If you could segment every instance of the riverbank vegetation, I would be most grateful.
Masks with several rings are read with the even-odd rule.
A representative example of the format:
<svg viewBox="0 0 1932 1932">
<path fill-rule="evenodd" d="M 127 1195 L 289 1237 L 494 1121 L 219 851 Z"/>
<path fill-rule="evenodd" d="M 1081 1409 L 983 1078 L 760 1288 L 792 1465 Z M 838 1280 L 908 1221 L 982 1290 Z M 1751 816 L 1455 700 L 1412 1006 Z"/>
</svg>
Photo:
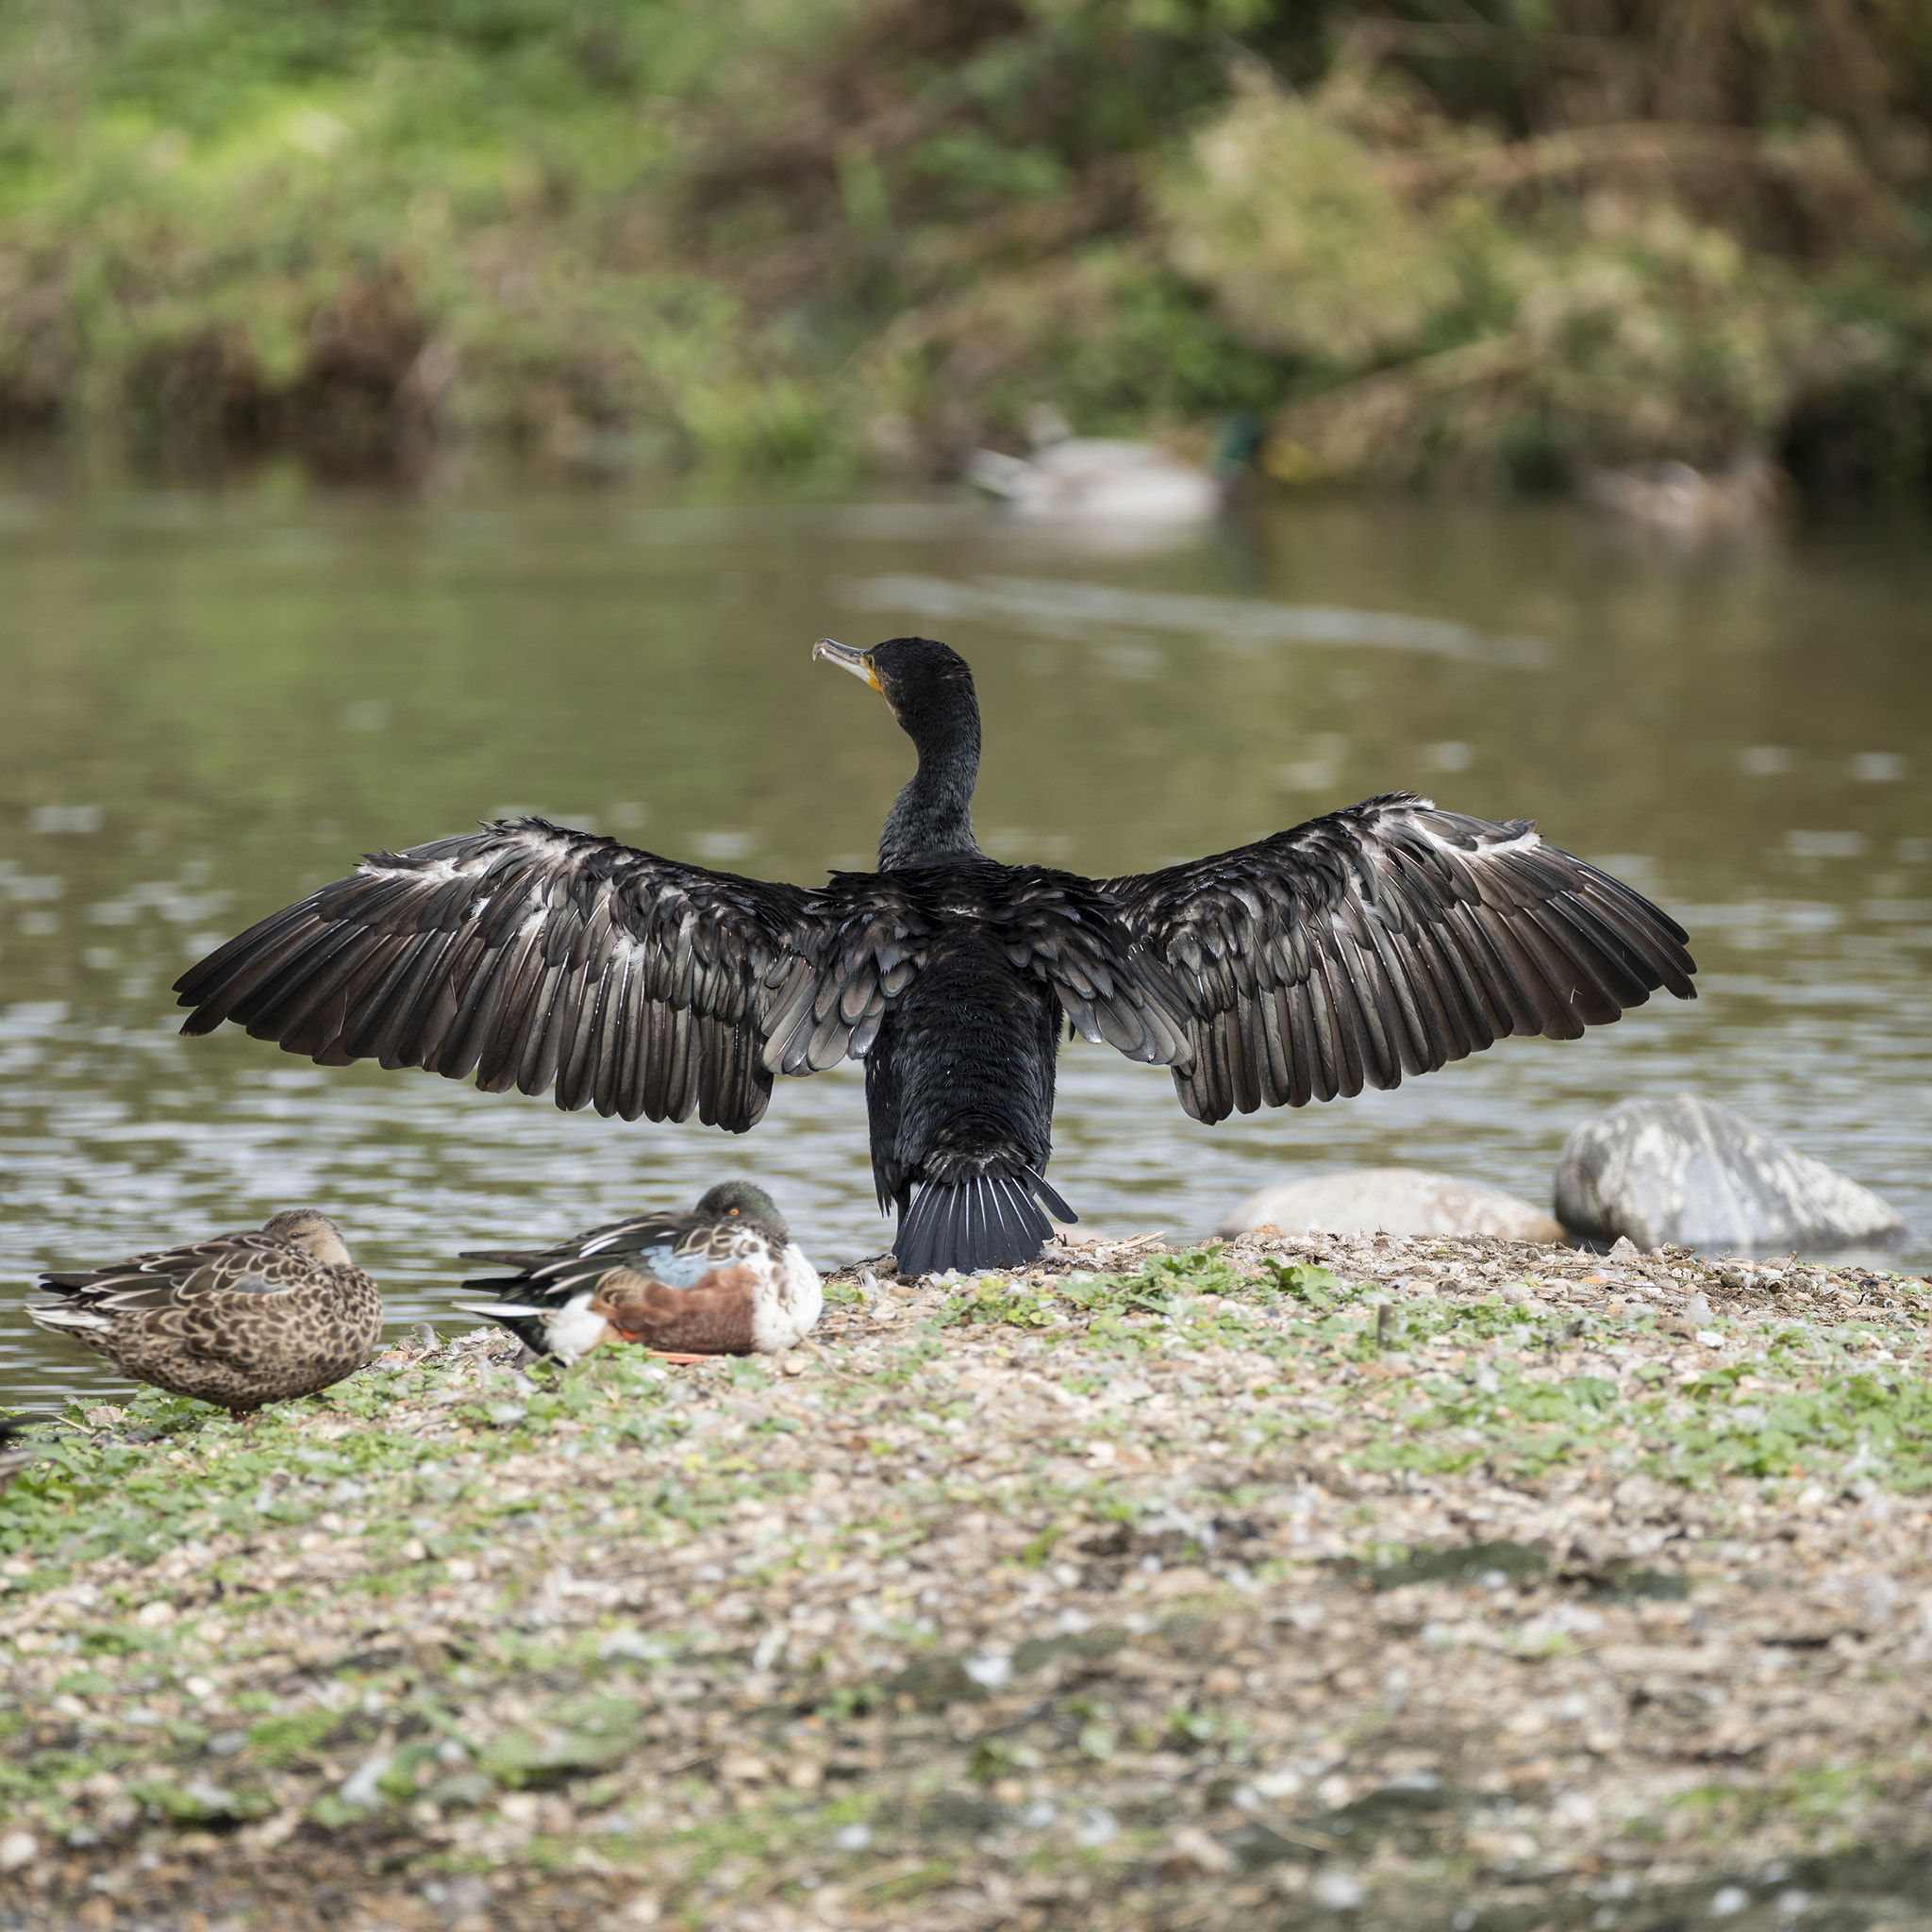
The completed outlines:
<svg viewBox="0 0 1932 1932">
<path fill-rule="evenodd" d="M 185 461 L 291 443 L 338 471 L 410 463 L 460 438 L 506 441 L 557 464 L 950 475 L 978 441 L 1019 446 L 1028 407 L 1049 400 L 1084 430 L 1148 432 L 1201 451 L 1234 411 L 1266 425 L 1261 463 L 1274 477 L 1559 484 L 1592 463 L 1771 453 L 1809 484 L 1923 487 L 1932 446 L 1932 33 L 1923 8 L 1866 0 L 1824 8 L 1792 0 L 1407 0 L 1382 8 L 1324 0 L 342 0 L 327 8 L 264 8 L 222 0 L 19 0 L 0 21 L 0 422 Z"/>
<path fill-rule="evenodd" d="M 815 1343 L 777 1364 L 721 1361 L 675 1372 L 625 1351 L 523 1374 L 499 1330 L 393 1347 L 358 1376 L 243 1428 L 202 1406 L 154 1395 L 67 1413 L 0 1505 L 0 1848 L 11 1925 L 468 1927 L 946 1928 L 1289 1928 L 1359 1922 L 1460 1932 L 1543 1925 L 1650 1932 L 1720 1917 L 1749 1932 L 1819 1920 L 1856 1932 L 1924 1924 L 1932 1440 L 1923 1375 L 1932 1302 L 1923 1282 L 1867 1270 L 1712 1263 L 1678 1249 L 1620 1259 L 1482 1240 L 1243 1240 L 1180 1255 L 1130 1241 L 1001 1279 L 880 1283 L 861 1267 L 835 1275 Z"/>
</svg>

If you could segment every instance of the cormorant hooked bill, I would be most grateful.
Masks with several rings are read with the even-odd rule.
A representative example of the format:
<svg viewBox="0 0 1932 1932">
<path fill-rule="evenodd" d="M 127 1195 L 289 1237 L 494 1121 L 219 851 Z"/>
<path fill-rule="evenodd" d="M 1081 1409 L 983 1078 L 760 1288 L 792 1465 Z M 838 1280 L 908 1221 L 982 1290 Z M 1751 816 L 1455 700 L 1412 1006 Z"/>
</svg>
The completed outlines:
<svg viewBox="0 0 1932 1932">
<path fill-rule="evenodd" d="M 813 651 L 878 690 L 918 751 L 918 768 L 886 817 L 876 874 L 835 873 L 817 890 L 708 871 L 527 817 L 364 860 L 360 868 L 229 941 L 175 982 L 191 1035 L 229 1021 L 327 1066 L 367 1058 L 534 1094 L 554 1083 L 558 1107 L 747 1129 L 764 1114 L 774 1074 L 805 1074 L 862 1057 L 878 1200 L 899 1210 L 895 1256 L 906 1274 L 1026 1263 L 1070 1210 L 1046 1181 L 1058 1024 L 1172 1072 L 1182 1107 L 1199 1121 L 1391 1086 L 1519 1033 L 1573 1039 L 1663 988 L 1694 998 L 1684 929 L 1624 883 L 1540 839 L 1529 822 L 1496 824 L 1448 812 L 1409 792 L 1386 793 L 1233 851 L 1141 875 L 1101 880 L 985 858 L 969 813 L 980 755 L 980 717 L 969 666 L 943 642 L 901 637 L 863 652 L 823 639 Z"/>
</svg>

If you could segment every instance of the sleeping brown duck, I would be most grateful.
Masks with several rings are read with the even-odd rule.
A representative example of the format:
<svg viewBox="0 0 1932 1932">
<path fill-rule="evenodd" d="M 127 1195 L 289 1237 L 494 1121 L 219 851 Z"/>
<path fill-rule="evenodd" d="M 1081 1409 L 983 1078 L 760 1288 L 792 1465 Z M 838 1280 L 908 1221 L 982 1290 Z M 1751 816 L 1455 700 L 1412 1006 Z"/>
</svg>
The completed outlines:
<svg viewBox="0 0 1932 1932">
<path fill-rule="evenodd" d="M 139 1382 L 224 1407 L 240 1420 L 271 1404 L 312 1393 L 349 1375 L 368 1358 L 379 1336 L 383 1307 L 375 1282 L 353 1265 L 337 1224 L 314 1209 L 278 1212 L 258 1230 L 241 1231 L 136 1257 L 104 1269 L 46 1274 L 39 1285 L 62 1299 L 27 1307 L 29 1318 L 49 1331 L 73 1337 Z"/>
</svg>

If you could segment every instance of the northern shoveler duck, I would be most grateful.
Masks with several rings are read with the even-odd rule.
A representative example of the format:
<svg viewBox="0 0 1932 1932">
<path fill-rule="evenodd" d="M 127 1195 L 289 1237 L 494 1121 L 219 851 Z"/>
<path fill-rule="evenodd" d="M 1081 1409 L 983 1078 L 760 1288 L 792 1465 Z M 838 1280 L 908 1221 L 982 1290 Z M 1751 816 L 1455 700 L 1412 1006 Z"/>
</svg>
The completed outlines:
<svg viewBox="0 0 1932 1932">
<path fill-rule="evenodd" d="M 820 1277 L 796 1245 L 770 1197 L 749 1181 L 734 1180 L 710 1189 L 691 1213 L 652 1213 L 608 1224 L 545 1249 L 475 1251 L 461 1257 L 518 1269 L 515 1277 L 465 1281 L 465 1293 L 494 1291 L 498 1299 L 458 1303 L 458 1308 L 501 1324 L 536 1352 L 568 1366 L 606 1341 L 635 1343 L 667 1359 L 689 1362 L 714 1355 L 780 1354 L 799 1341 L 816 1323 L 824 1304 Z"/>
<path fill-rule="evenodd" d="M 46 1330 L 73 1337 L 137 1381 L 227 1408 L 238 1421 L 251 1417 L 264 1406 L 315 1392 L 349 1375 L 368 1358 L 379 1336 L 383 1308 L 375 1283 L 353 1265 L 340 1230 L 326 1216 L 307 1208 L 280 1211 L 258 1229 L 237 1232 L 140 1256 L 104 1269 L 43 1274 L 40 1286 L 62 1299 L 27 1307 L 29 1318 Z"/>
</svg>

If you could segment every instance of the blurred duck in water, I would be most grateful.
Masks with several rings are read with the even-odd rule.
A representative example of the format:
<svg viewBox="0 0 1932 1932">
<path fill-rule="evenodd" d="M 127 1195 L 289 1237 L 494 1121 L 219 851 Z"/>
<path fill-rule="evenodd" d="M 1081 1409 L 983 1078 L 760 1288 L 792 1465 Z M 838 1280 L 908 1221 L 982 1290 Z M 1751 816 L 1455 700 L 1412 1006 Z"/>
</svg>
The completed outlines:
<svg viewBox="0 0 1932 1932">
<path fill-rule="evenodd" d="M 1752 533 L 1767 527 L 1784 508 L 1790 493 L 1790 478 L 1759 452 L 1746 451 L 1735 456 L 1723 471 L 1701 472 L 1680 461 L 1645 462 L 1619 468 L 1586 467 L 1578 476 L 1578 490 L 1584 500 L 1632 524 L 1690 539 Z"/>
<path fill-rule="evenodd" d="M 969 481 L 1027 516 L 1104 522 L 1197 523 L 1211 519 L 1222 508 L 1230 485 L 1252 458 L 1261 434 L 1258 419 L 1240 416 L 1222 425 L 1208 468 L 1187 461 L 1156 444 L 1123 440 L 1075 437 L 1059 410 L 1038 405 L 1027 417 L 1032 456 L 1024 458 L 983 448 L 973 451 L 965 470 Z"/>
<path fill-rule="evenodd" d="M 381 1297 L 372 1278 L 354 1267 L 340 1230 L 325 1215 L 305 1208 L 276 1213 L 263 1226 L 142 1255 L 103 1269 L 45 1274 L 39 1286 L 61 1299 L 27 1307 L 28 1318 L 48 1331 L 73 1337 L 136 1381 L 227 1408 L 236 1420 L 247 1420 L 266 1405 L 309 1394 L 340 1381 L 363 1364 L 378 1341 L 382 1318 Z"/>
<path fill-rule="evenodd" d="M 518 1270 L 512 1277 L 465 1281 L 466 1295 L 494 1291 L 495 1300 L 458 1302 L 458 1308 L 502 1324 L 536 1352 L 567 1366 L 608 1341 L 633 1343 L 667 1360 L 690 1363 L 712 1355 L 780 1354 L 803 1340 L 822 1312 L 820 1277 L 795 1244 L 770 1197 L 749 1181 L 734 1180 L 710 1189 L 691 1213 L 652 1213 L 608 1224 L 544 1249 L 475 1251 L 462 1257 Z"/>
</svg>

